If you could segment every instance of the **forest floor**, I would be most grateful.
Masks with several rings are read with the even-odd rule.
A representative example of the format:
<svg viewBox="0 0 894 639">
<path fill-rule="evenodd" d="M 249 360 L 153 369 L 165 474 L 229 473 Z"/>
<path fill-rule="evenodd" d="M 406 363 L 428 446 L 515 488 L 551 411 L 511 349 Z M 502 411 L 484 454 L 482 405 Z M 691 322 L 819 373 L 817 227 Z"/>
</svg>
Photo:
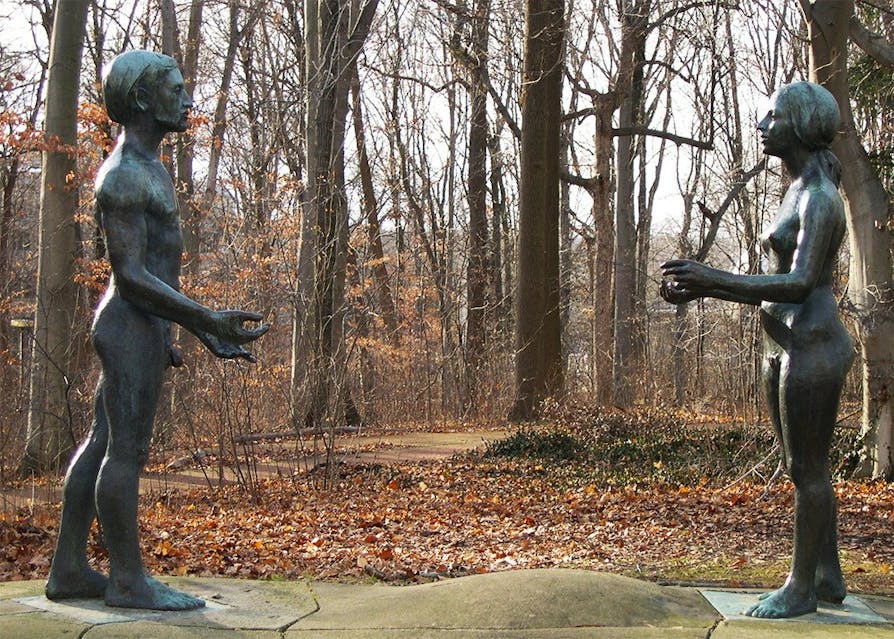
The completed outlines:
<svg viewBox="0 0 894 639">
<path fill-rule="evenodd" d="M 141 502 L 140 527 L 147 568 L 159 574 L 289 579 L 302 576 L 333 581 L 379 580 L 399 584 L 519 568 L 576 567 L 621 574 L 663 583 L 772 587 L 784 581 L 791 547 L 793 494 L 789 481 L 775 473 L 777 456 L 766 427 L 664 414 L 593 414 L 578 410 L 533 427 L 466 430 L 452 433 L 370 431 L 338 438 L 328 461 L 321 449 L 275 441 L 256 444 L 239 465 L 204 454 L 178 464 L 156 462 Z M 894 485 L 845 479 L 852 440 L 845 429 L 833 452 L 843 568 L 851 591 L 894 595 Z M 36 493 L 34 486 L 7 487 L 7 506 L 0 514 L 0 581 L 45 578 L 58 524 L 59 502 L 39 499 L 10 508 L 15 490 Z M 94 529 L 90 539 L 90 560 L 101 570 L 107 566 L 101 531 Z M 180 477 L 199 477 L 198 482 L 173 480 Z"/>
</svg>

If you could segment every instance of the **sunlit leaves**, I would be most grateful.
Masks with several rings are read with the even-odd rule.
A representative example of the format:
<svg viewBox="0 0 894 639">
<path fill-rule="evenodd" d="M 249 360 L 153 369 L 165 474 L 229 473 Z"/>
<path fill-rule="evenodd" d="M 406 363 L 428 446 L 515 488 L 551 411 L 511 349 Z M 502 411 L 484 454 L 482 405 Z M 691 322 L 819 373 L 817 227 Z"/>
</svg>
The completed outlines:
<svg viewBox="0 0 894 639">
<path fill-rule="evenodd" d="M 259 503 L 232 486 L 211 495 L 203 491 L 176 492 L 144 500 L 140 518 L 144 557 L 151 571 L 160 573 L 295 578 L 305 575 L 326 579 L 418 580 L 508 569 L 574 566 L 661 579 L 698 578 L 737 585 L 774 585 L 790 551 L 792 490 L 784 481 L 762 496 L 765 486 L 746 482 L 725 489 L 694 485 L 643 484 L 613 487 L 592 483 L 573 484 L 554 467 L 517 461 L 459 458 L 442 461 L 394 466 L 345 468 L 333 490 L 317 491 L 308 476 L 263 481 Z M 845 573 L 852 587 L 894 593 L 891 566 L 894 562 L 894 489 L 887 484 L 837 483 Z M 0 519 L 0 579 L 44 577 L 58 511 L 50 508 L 27 517 Z M 99 550 L 94 536 L 90 552 Z"/>
</svg>

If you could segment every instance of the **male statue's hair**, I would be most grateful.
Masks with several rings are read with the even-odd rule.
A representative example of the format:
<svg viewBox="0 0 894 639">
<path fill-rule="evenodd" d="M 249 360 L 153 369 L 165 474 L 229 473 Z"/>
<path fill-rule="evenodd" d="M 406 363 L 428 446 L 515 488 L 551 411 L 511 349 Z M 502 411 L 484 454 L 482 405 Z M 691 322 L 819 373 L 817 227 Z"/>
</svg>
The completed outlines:
<svg viewBox="0 0 894 639">
<path fill-rule="evenodd" d="M 141 87 L 151 92 L 156 86 L 161 77 L 177 67 L 176 61 L 169 56 L 148 50 L 130 50 L 119 55 L 112 61 L 103 77 L 102 87 L 105 106 L 110 119 L 125 126 L 129 123 L 139 107 L 135 99 L 136 91 Z"/>
</svg>

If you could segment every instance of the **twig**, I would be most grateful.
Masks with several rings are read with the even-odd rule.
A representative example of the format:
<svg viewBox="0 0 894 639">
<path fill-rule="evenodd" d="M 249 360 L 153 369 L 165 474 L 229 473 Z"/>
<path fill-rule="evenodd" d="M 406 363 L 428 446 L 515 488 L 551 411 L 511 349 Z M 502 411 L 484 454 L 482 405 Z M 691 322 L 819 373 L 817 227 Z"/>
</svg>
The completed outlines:
<svg viewBox="0 0 894 639">
<path fill-rule="evenodd" d="M 293 430 L 280 432 L 264 433 L 238 434 L 233 437 L 235 443 L 244 443 L 280 439 L 288 439 L 297 438 L 314 435 L 323 435 L 329 433 L 329 429 L 315 428 L 302 428 L 297 431 Z M 346 427 L 338 427 L 333 429 L 335 434 L 350 434 L 360 432 L 360 427 L 344 426 Z"/>
<path fill-rule="evenodd" d="M 784 470 L 784 465 L 781 459 L 778 463 L 776 468 L 771 476 L 768 481 L 763 491 L 757 500 L 763 500 L 768 495 L 770 490 L 777 479 L 782 474 Z"/>
<path fill-rule="evenodd" d="M 770 458 L 777 454 L 779 447 L 778 441 L 771 449 L 767 455 L 725 487 L 724 490 L 728 490 L 742 481 L 749 476 L 756 473 L 757 469 L 764 465 Z M 781 461 L 780 463 L 770 480 L 771 483 L 775 478 L 781 468 Z"/>
</svg>

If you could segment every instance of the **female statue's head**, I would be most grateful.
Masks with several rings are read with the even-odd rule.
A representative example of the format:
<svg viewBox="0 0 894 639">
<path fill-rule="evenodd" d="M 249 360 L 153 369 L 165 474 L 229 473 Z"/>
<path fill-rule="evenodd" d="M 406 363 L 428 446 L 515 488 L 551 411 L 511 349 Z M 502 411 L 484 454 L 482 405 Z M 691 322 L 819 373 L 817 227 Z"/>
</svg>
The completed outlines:
<svg viewBox="0 0 894 639">
<path fill-rule="evenodd" d="M 771 96 L 767 113 L 757 126 L 761 134 L 765 154 L 785 157 L 800 148 L 810 153 L 820 153 L 823 159 L 822 168 L 837 185 L 840 174 L 840 165 L 829 149 L 839 129 L 841 121 L 839 107 L 833 95 L 820 85 L 804 81 L 783 85 Z"/>
<path fill-rule="evenodd" d="M 829 148 L 840 127 L 840 113 L 837 101 L 829 91 L 820 85 L 803 81 L 784 85 L 775 92 L 775 108 L 781 108 L 787 115 L 795 135 L 808 150 L 813 151 Z"/>
<path fill-rule="evenodd" d="M 130 50 L 115 57 L 104 75 L 102 84 L 104 101 L 109 116 L 114 122 L 127 126 L 135 114 L 145 109 L 145 98 L 141 98 L 138 93 L 141 89 L 151 96 L 156 94 L 161 83 L 177 66 L 175 60 L 169 56 L 155 52 L 144 50 Z"/>
</svg>

